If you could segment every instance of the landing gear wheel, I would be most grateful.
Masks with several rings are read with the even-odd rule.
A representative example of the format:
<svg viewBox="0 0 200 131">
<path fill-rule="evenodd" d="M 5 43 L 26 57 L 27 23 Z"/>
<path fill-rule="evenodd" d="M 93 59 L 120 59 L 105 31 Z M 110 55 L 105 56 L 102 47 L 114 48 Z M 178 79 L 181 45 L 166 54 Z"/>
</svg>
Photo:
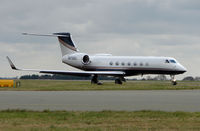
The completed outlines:
<svg viewBox="0 0 200 131">
<path fill-rule="evenodd" d="M 174 75 L 170 75 L 171 79 L 172 85 L 177 85 L 177 82 Z"/>
<path fill-rule="evenodd" d="M 172 81 L 172 85 L 177 85 L 177 82 L 176 81 Z"/>
<path fill-rule="evenodd" d="M 92 75 L 91 84 L 103 85 L 102 84 L 104 83 L 99 82 L 98 79 L 98 75 L 94 75 L 93 77 Z"/>
<path fill-rule="evenodd" d="M 115 84 L 122 84 L 122 80 L 120 79 L 116 79 L 115 82 Z"/>
<path fill-rule="evenodd" d="M 102 82 L 98 82 L 97 85 L 103 85 L 103 83 Z"/>
</svg>

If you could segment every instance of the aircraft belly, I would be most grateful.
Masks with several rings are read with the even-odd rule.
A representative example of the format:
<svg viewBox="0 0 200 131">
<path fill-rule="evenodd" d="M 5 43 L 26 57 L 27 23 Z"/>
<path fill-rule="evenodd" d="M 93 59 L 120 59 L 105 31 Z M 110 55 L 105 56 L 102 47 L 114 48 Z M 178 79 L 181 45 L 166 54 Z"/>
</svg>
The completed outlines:
<svg viewBox="0 0 200 131">
<path fill-rule="evenodd" d="M 184 73 L 183 71 L 171 70 L 172 69 L 162 68 L 129 68 L 115 67 L 109 68 L 111 67 L 88 67 L 84 69 L 87 71 L 121 71 L 125 72 L 126 76 L 129 76 L 143 74 L 168 74 L 171 75 L 169 74 L 177 75 L 175 74 L 180 74 Z"/>
</svg>

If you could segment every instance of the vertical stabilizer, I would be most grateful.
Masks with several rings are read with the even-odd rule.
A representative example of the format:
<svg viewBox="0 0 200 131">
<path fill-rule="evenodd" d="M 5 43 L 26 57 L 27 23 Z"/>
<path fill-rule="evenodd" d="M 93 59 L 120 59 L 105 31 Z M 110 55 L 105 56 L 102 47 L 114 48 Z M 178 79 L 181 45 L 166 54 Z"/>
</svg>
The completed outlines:
<svg viewBox="0 0 200 131">
<path fill-rule="evenodd" d="M 58 39 L 58 40 L 60 44 L 62 55 L 63 56 L 67 54 L 71 54 L 77 52 L 78 52 L 78 50 L 71 37 L 70 33 L 53 33 L 53 35 L 57 35 Z"/>
</svg>

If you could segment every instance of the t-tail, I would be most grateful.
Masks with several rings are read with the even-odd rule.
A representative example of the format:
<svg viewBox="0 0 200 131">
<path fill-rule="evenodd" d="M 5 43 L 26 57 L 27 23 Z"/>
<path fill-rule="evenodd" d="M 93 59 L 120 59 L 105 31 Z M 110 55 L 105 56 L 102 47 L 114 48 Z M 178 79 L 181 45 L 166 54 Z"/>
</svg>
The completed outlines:
<svg viewBox="0 0 200 131">
<path fill-rule="evenodd" d="M 35 34 L 23 33 L 23 35 L 27 35 L 42 36 L 53 36 L 58 37 L 58 42 L 59 40 L 61 50 L 62 56 L 69 54 L 72 54 L 78 52 L 78 50 L 72 39 L 72 37 L 70 33 L 64 32 L 59 32 L 61 33 L 46 34 Z"/>
</svg>

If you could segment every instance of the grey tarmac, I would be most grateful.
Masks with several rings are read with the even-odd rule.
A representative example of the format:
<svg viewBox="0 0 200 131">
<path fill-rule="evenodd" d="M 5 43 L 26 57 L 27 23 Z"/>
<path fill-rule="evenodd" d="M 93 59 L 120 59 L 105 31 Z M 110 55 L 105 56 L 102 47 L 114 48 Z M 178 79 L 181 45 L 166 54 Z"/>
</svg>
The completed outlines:
<svg viewBox="0 0 200 131">
<path fill-rule="evenodd" d="M 0 91 L 0 110 L 11 109 L 23 109 L 36 111 L 40 111 L 48 109 L 49 110 L 66 110 L 71 111 L 69 110 L 78 111 L 96 111 L 109 110 L 122 111 L 120 110 L 126 111 L 149 110 L 174 111 L 186 111 L 193 112 L 200 111 L 200 90 L 154 90 L 150 91 Z"/>
</svg>

